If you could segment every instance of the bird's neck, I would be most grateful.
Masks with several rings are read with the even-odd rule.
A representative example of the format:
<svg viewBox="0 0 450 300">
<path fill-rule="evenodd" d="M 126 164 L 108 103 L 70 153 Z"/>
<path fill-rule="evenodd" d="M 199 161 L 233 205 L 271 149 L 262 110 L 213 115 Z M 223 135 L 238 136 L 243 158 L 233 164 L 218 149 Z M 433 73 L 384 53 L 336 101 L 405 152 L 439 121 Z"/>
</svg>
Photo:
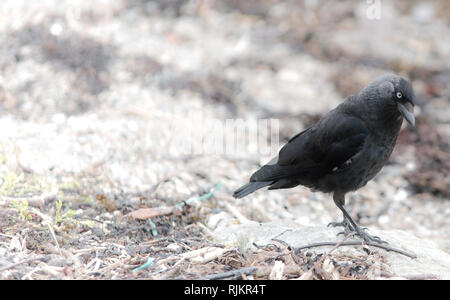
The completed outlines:
<svg viewBox="0 0 450 300">
<path fill-rule="evenodd" d="M 346 108 L 352 111 L 352 113 L 361 116 L 367 127 L 376 135 L 380 137 L 380 140 L 384 140 L 387 137 L 393 137 L 395 141 L 401 127 L 403 119 L 397 107 L 393 106 L 387 107 L 380 105 L 376 101 L 360 101 L 361 98 L 353 102 Z M 360 110 L 362 106 L 364 109 Z M 383 109 L 379 107 L 386 107 Z M 361 110 L 363 112 L 361 115 Z"/>
<path fill-rule="evenodd" d="M 396 109 L 375 110 L 370 114 L 371 122 L 368 122 L 370 127 L 373 123 L 376 128 L 372 128 L 372 130 L 376 135 L 380 137 L 380 140 L 386 141 L 386 143 L 391 143 L 391 142 L 395 143 L 403 121 L 403 119 L 399 111 L 395 108 Z M 388 139 L 390 138 L 394 139 L 391 141 Z"/>
</svg>

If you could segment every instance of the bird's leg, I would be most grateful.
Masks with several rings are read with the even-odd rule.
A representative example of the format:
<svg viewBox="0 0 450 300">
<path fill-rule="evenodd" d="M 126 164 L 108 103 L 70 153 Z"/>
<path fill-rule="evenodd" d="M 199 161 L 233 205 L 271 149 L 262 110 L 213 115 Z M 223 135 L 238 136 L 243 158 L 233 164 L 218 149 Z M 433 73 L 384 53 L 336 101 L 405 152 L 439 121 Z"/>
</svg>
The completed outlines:
<svg viewBox="0 0 450 300">
<path fill-rule="evenodd" d="M 347 218 L 345 213 L 343 213 L 343 220 L 340 222 L 331 222 L 326 226 L 337 227 L 344 227 L 344 231 L 338 233 L 338 235 L 343 234 L 343 235 L 347 235 L 352 232 L 356 232 Z M 345 203 L 345 194 L 341 195 L 334 194 L 333 199 L 338 207 L 342 205 L 342 208 Z"/>
<path fill-rule="evenodd" d="M 349 234 L 349 233 L 354 231 L 351 225 L 345 217 L 345 214 L 344 217 L 342 221 L 340 222 L 331 222 L 326 226 L 331 227 L 344 227 L 344 231 L 338 233 L 338 235 L 342 234 L 345 235 Z"/>
<path fill-rule="evenodd" d="M 367 242 L 387 243 L 376 236 L 372 236 L 365 232 L 366 228 L 363 228 L 356 223 L 350 215 L 344 208 L 345 200 L 345 194 L 337 193 L 333 193 L 333 199 L 338 208 L 341 210 L 344 216 L 344 221 L 342 222 L 345 227 L 345 231 L 349 231 L 346 233 L 355 232 L 355 234 L 363 239 Z"/>
</svg>

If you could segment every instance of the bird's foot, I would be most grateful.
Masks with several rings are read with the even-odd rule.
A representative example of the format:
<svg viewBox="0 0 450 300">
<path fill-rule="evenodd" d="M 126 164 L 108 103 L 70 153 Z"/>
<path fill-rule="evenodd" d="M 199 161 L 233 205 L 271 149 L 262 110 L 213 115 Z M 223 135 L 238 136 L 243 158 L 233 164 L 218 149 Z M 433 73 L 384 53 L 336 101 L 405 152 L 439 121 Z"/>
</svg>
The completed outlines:
<svg viewBox="0 0 450 300">
<path fill-rule="evenodd" d="M 349 222 L 344 217 L 343 221 L 339 222 L 331 222 L 326 226 L 331 227 L 344 227 L 344 231 L 339 232 L 337 235 L 347 235 L 352 232 L 354 232 L 354 230 Z"/>
<path fill-rule="evenodd" d="M 353 231 L 355 235 L 361 238 L 365 241 L 368 242 L 374 242 L 376 243 L 383 244 L 383 243 L 387 244 L 389 243 L 385 241 L 380 238 L 381 237 L 369 235 L 367 232 L 367 228 L 363 227 L 357 226 L 354 231 Z"/>
<path fill-rule="evenodd" d="M 339 232 L 337 235 L 344 235 L 346 236 L 350 234 L 350 235 L 354 237 L 356 236 L 362 238 L 364 241 L 369 242 L 373 242 L 381 244 L 384 243 L 388 244 L 387 243 L 386 241 L 381 240 L 381 238 L 377 236 L 368 235 L 367 230 L 369 230 L 365 227 L 358 226 L 357 225 L 355 229 L 350 222 L 345 219 L 343 221 L 339 222 L 331 222 L 326 226 L 331 227 L 344 227 L 344 231 Z"/>
</svg>

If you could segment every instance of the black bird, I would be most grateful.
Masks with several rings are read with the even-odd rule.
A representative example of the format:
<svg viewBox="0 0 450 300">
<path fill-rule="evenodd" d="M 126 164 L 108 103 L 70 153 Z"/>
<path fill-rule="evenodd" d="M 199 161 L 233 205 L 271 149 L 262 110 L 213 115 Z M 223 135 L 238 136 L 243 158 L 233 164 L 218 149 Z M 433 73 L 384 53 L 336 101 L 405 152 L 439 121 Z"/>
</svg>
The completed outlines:
<svg viewBox="0 0 450 300">
<path fill-rule="evenodd" d="M 357 94 L 349 97 L 343 102 L 325 115 L 314 125 L 292 137 L 280 150 L 278 156 L 262 167 L 251 176 L 249 183 L 236 190 L 233 195 L 236 198 L 241 198 L 265 186 L 269 186 L 269 190 L 289 188 L 301 185 L 326 193 L 333 193 L 333 199 L 338 208 L 342 211 L 344 218 L 343 222 L 335 222 L 328 224 L 334 226 L 343 226 L 346 233 L 353 232 L 366 241 L 383 242 L 377 237 L 371 236 L 353 220 L 344 207 L 346 193 L 361 188 L 379 172 L 389 159 L 394 147 L 404 118 L 411 126 L 415 126 L 414 110 L 414 94 L 410 82 L 391 73 L 377 78 Z"/>
</svg>

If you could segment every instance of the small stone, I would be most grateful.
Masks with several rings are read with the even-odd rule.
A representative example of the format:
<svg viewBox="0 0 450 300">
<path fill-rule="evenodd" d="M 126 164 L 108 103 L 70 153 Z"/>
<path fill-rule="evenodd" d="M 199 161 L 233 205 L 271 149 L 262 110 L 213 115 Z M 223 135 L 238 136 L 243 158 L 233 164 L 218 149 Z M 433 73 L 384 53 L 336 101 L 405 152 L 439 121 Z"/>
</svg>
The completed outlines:
<svg viewBox="0 0 450 300">
<path fill-rule="evenodd" d="M 182 249 L 182 247 L 175 243 L 170 243 L 172 244 L 169 244 L 166 248 L 171 251 L 176 252 L 180 252 Z"/>
<path fill-rule="evenodd" d="M 407 191 L 404 189 L 399 189 L 395 195 L 394 198 L 394 200 L 399 202 L 402 201 L 406 200 L 408 195 Z"/>
</svg>

